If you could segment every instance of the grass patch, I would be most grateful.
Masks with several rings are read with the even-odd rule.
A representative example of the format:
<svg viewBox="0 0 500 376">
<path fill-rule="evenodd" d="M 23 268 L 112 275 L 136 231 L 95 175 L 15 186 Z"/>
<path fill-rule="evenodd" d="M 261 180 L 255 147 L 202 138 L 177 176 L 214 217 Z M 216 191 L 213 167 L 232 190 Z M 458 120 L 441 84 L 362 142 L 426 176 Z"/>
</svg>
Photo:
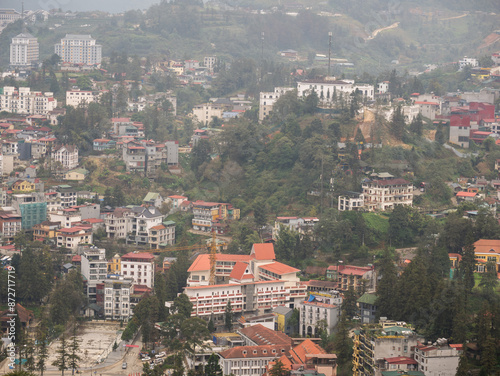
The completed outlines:
<svg viewBox="0 0 500 376">
<path fill-rule="evenodd" d="M 386 216 L 374 213 L 363 213 L 362 215 L 368 227 L 375 230 L 380 233 L 387 233 L 389 229 L 389 218 Z"/>
</svg>

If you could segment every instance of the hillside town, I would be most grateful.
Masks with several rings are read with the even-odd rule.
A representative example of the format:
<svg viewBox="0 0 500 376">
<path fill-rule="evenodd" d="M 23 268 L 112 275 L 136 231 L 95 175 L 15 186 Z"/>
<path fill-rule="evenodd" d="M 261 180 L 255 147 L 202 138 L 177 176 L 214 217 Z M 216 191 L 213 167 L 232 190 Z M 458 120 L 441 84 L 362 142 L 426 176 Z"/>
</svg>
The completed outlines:
<svg viewBox="0 0 500 376">
<path fill-rule="evenodd" d="M 19 375 L 78 373 L 100 375 L 220 375 L 429 376 L 496 375 L 500 370 L 500 212 L 500 51 L 470 57 L 457 55 L 457 61 L 428 65 L 424 70 L 401 73 L 394 67 L 378 75 L 350 74 L 354 62 L 331 54 L 331 31 L 328 54 L 318 48 L 307 60 L 292 48 L 272 52 L 286 67 L 264 62 L 264 31 L 261 35 L 262 55 L 258 63 L 214 54 L 138 56 L 107 49 L 108 42 L 74 27 L 54 44 L 28 32 L 38 22 L 62 19 L 70 25 L 78 13 L 13 10 L 0 8 L 0 37 L 17 24 L 23 31 L 9 38 L 10 63 L 1 71 L 0 104 L 0 351 L 0 374 Z M 444 80 L 454 76 L 464 90 L 451 90 Z"/>
</svg>

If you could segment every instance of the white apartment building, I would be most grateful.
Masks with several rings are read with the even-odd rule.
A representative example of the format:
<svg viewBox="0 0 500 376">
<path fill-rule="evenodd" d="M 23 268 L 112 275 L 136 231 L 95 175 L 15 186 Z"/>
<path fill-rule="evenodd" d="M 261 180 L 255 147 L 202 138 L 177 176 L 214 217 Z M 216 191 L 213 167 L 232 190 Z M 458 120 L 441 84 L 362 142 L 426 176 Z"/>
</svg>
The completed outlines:
<svg viewBox="0 0 500 376">
<path fill-rule="evenodd" d="M 74 209 L 66 209 L 64 210 L 59 210 L 55 212 L 48 212 L 48 217 L 50 222 L 58 222 L 61 224 L 61 228 L 69 228 L 82 221 L 82 216 Z M 48 210 L 49 211 L 49 207 Z"/>
<path fill-rule="evenodd" d="M 113 279 L 109 278 L 104 280 L 104 315 L 106 320 L 114 320 L 127 322 L 133 313 L 130 304 L 130 296 L 132 293 L 133 280 L 130 278 L 125 278 L 120 276 L 118 279 Z"/>
<path fill-rule="evenodd" d="M 220 363 L 223 375 L 228 375 L 232 374 L 236 376 L 242 375 L 249 376 L 260 376 L 266 373 L 266 366 L 271 362 L 285 354 L 292 347 L 289 345 L 270 345 L 266 346 L 239 346 L 228 349 L 219 353 Z"/>
<path fill-rule="evenodd" d="M 37 91 L 32 92 L 30 88 L 26 87 L 20 87 L 17 91 L 15 87 L 10 86 L 6 86 L 2 89 L 0 89 L 0 111 L 4 111 L 18 114 L 35 115 L 33 114 L 41 115 L 45 115 L 57 107 L 57 100 L 53 97 L 53 93 L 49 92 L 44 93 Z"/>
<path fill-rule="evenodd" d="M 259 109 L 259 121 L 262 121 L 265 117 L 269 115 L 272 110 L 273 106 L 278 99 L 284 94 L 290 91 L 294 90 L 294 88 L 284 87 L 276 87 L 273 92 L 260 92 Z"/>
<path fill-rule="evenodd" d="M 462 349 L 462 345 L 455 345 L 435 344 L 430 346 L 420 345 L 416 345 L 414 358 L 418 364 L 418 371 L 422 372 L 427 376 L 454 376 L 457 370 Z M 438 339 L 438 342 L 444 341 L 442 339 Z"/>
<path fill-rule="evenodd" d="M 24 68 L 32 66 L 38 62 L 39 56 L 39 45 L 37 39 L 32 35 L 28 33 L 21 33 L 13 38 L 10 47 L 10 66 L 14 68 L 24 67 Z"/>
<path fill-rule="evenodd" d="M 91 65 L 100 65 L 102 58 L 102 46 L 97 44 L 95 39 L 94 39 L 89 35 L 81 35 L 67 34 L 61 41 L 60 43 L 55 45 L 55 53 L 60 56 L 63 63 L 65 62 L 78 64 Z"/>
<path fill-rule="evenodd" d="M 465 68 L 466 66 L 470 66 L 472 68 L 480 66 L 478 60 L 474 58 L 470 58 L 466 56 L 463 59 L 459 60 L 459 70 L 461 70 Z"/>
<path fill-rule="evenodd" d="M 393 209 L 398 205 L 412 206 L 413 194 L 413 185 L 407 180 L 400 178 L 393 179 L 368 180 L 362 183 L 362 192 L 365 198 L 365 207 L 368 211 L 372 211 L 376 210 L 385 211 Z"/>
<path fill-rule="evenodd" d="M 74 145 L 64 145 L 52 152 L 51 156 L 54 161 L 61 163 L 63 168 L 69 170 L 76 168 L 78 165 L 78 159 L 79 153 L 78 148 Z"/>
<path fill-rule="evenodd" d="M 62 228 L 56 231 L 56 236 L 57 246 L 67 248 L 71 250 L 76 250 L 79 245 L 86 244 L 92 244 L 93 238 L 92 229 L 87 227 L 77 226 L 69 228 Z"/>
<path fill-rule="evenodd" d="M 388 92 L 389 91 L 389 87 L 390 83 L 389 81 L 382 81 L 384 82 L 379 82 L 377 85 L 377 93 L 380 94 L 384 94 Z"/>
<path fill-rule="evenodd" d="M 334 96 L 338 99 L 341 94 L 345 99 L 352 93 L 358 89 L 362 96 L 369 100 L 373 100 L 374 98 L 375 90 L 373 85 L 355 84 L 353 80 L 320 80 L 317 79 L 313 80 L 309 80 L 298 82 L 297 85 L 298 96 L 303 97 L 308 95 L 315 91 L 321 103 L 325 104 L 333 101 Z"/>
<path fill-rule="evenodd" d="M 272 235 L 275 240 L 279 237 L 279 233 L 281 228 L 283 227 L 287 228 L 291 231 L 296 232 L 302 235 L 307 234 L 313 234 L 314 226 L 319 222 L 319 218 L 315 217 L 277 217 L 274 226 Z"/>
<path fill-rule="evenodd" d="M 103 92 L 90 91 L 76 90 L 70 90 L 66 92 L 66 105 L 69 106 L 77 107 L 81 105 L 87 105 L 93 102 L 98 102 Z"/>
<path fill-rule="evenodd" d="M 107 213 L 104 220 L 106 229 L 107 236 L 108 238 L 125 239 L 132 228 L 132 219 L 134 215 L 131 209 L 125 208 L 116 208 L 113 212 Z"/>
<path fill-rule="evenodd" d="M 185 292 L 193 305 L 192 316 L 209 318 L 213 316 L 215 320 L 223 320 L 224 310 L 229 300 L 235 313 L 251 312 L 266 313 L 283 304 L 292 308 L 306 297 L 306 286 L 301 284 L 297 274 L 300 270 L 275 261 L 274 247 L 271 243 L 253 244 L 250 255 L 216 254 L 215 277 L 215 285 L 209 285 L 210 275 L 210 260 L 208 254 L 202 254 L 198 256 L 188 270 L 189 275 Z"/>
<path fill-rule="evenodd" d="M 133 285 L 142 285 L 150 288 L 154 288 L 154 260 L 155 256 L 151 253 L 143 252 L 131 252 L 121 257 L 121 275 L 126 278 L 131 278 L 133 281 Z"/>
<path fill-rule="evenodd" d="M 213 117 L 222 118 L 223 110 L 222 106 L 218 104 L 210 103 L 206 103 L 204 104 L 197 105 L 193 108 L 192 112 L 194 120 L 206 126 L 211 122 Z"/>
<path fill-rule="evenodd" d="M 364 209 L 364 197 L 363 193 L 353 192 L 345 192 L 338 197 L 338 211 L 358 211 Z"/>
<path fill-rule="evenodd" d="M 126 239 L 127 243 L 139 245 L 148 245 L 151 247 L 150 241 L 151 231 L 158 232 L 160 231 L 159 227 L 162 223 L 164 216 L 155 206 L 143 207 L 138 206 L 131 209 L 134 214 L 131 218 L 131 229 Z M 162 235 L 166 235 L 163 232 Z M 155 228 L 155 230 L 151 229 Z"/>
<path fill-rule="evenodd" d="M 211 71 L 213 71 L 214 68 L 217 63 L 217 57 L 215 56 L 205 56 L 204 59 L 203 65 Z"/>
<path fill-rule="evenodd" d="M 89 299 L 89 303 L 96 303 L 96 286 L 107 278 L 107 262 L 105 254 L 105 249 L 99 249 L 93 246 L 84 248 L 81 253 L 81 273 L 87 283 L 87 296 Z"/>
<path fill-rule="evenodd" d="M 340 315 L 340 307 L 343 300 L 339 297 L 337 298 L 331 298 L 332 302 L 328 303 L 320 302 L 315 299 L 299 303 L 298 308 L 300 313 L 299 326 L 299 333 L 303 336 L 315 336 L 316 334 L 317 327 L 320 321 L 324 320 L 328 334 L 332 333 L 338 323 Z"/>
</svg>

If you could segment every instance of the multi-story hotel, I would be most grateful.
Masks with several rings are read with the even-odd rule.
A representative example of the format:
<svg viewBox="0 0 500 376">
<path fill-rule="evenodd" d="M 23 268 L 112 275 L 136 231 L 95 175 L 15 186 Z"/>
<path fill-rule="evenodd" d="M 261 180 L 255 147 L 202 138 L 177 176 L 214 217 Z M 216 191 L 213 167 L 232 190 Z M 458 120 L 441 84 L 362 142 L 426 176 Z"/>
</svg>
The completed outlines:
<svg viewBox="0 0 500 376">
<path fill-rule="evenodd" d="M 364 209 L 371 211 L 377 210 L 384 211 L 394 209 L 394 207 L 399 205 L 412 206 L 413 196 L 413 185 L 407 180 L 400 178 L 393 178 L 389 179 L 370 180 L 362 183 L 362 189 L 364 197 Z"/>
<path fill-rule="evenodd" d="M 131 278 L 133 281 L 133 285 L 144 285 L 151 289 L 154 285 L 154 255 L 146 252 L 131 252 L 121 257 L 121 275 L 126 278 Z"/>
<path fill-rule="evenodd" d="M 79 35 L 67 34 L 61 41 L 60 43 L 55 45 L 55 53 L 61 57 L 62 62 L 75 63 L 73 64 L 96 65 L 101 64 L 102 54 L 102 46 L 97 44 L 95 39 L 94 39 L 89 35 Z"/>
<path fill-rule="evenodd" d="M 10 64 L 12 68 L 24 68 L 29 67 L 34 65 L 38 62 L 39 56 L 39 45 L 37 39 L 32 35 L 28 33 L 21 33 L 13 38 L 10 47 Z"/>
<path fill-rule="evenodd" d="M 273 244 L 253 244 L 250 255 L 217 254 L 215 268 L 215 284 L 210 285 L 210 258 L 208 254 L 202 254 L 198 256 L 188 270 L 189 274 L 185 293 L 193 304 L 192 316 L 197 316 L 208 319 L 213 316 L 215 321 L 223 319 L 226 305 L 230 301 L 233 312 L 238 313 L 250 312 L 259 313 L 270 313 L 274 307 L 285 305 L 293 308 L 306 297 L 306 286 L 301 284 L 297 274 L 300 270 L 276 261 Z"/>
<path fill-rule="evenodd" d="M 32 92 L 30 88 L 26 87 L 20 87 L 17 91 L 15 87 L 5 86 L 0 91 L 0 111 L 4 111 L 18 114 L 35 115 L 46 115 L 57 107 L 57 100 L 53 97 L 53 93 L 49 92 L 44 93 L 37 91 Z"/>
</svg>

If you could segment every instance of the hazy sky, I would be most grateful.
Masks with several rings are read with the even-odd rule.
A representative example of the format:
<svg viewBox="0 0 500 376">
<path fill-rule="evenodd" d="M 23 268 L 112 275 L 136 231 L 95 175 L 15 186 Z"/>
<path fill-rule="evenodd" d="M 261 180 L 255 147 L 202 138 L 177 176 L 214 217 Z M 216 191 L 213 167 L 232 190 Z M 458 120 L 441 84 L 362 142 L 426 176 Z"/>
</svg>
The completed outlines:
<svg viewBox="0 0 500 376">
<path fill-rule="evenodd" d="M 161 2 L 158 0 L 79 0 L 24 0 L 24 8 L 32 10 L 41 9 L 47 10 L 60 8 L 64 10 L 79 11 L 101 10 L 111 12 L 120 12 L 132 9 L 146 9 L 152 4 Z M 13 8 L 21 12 L 21 0 L 0 0 L 0 8 Z"/>
</svg>

